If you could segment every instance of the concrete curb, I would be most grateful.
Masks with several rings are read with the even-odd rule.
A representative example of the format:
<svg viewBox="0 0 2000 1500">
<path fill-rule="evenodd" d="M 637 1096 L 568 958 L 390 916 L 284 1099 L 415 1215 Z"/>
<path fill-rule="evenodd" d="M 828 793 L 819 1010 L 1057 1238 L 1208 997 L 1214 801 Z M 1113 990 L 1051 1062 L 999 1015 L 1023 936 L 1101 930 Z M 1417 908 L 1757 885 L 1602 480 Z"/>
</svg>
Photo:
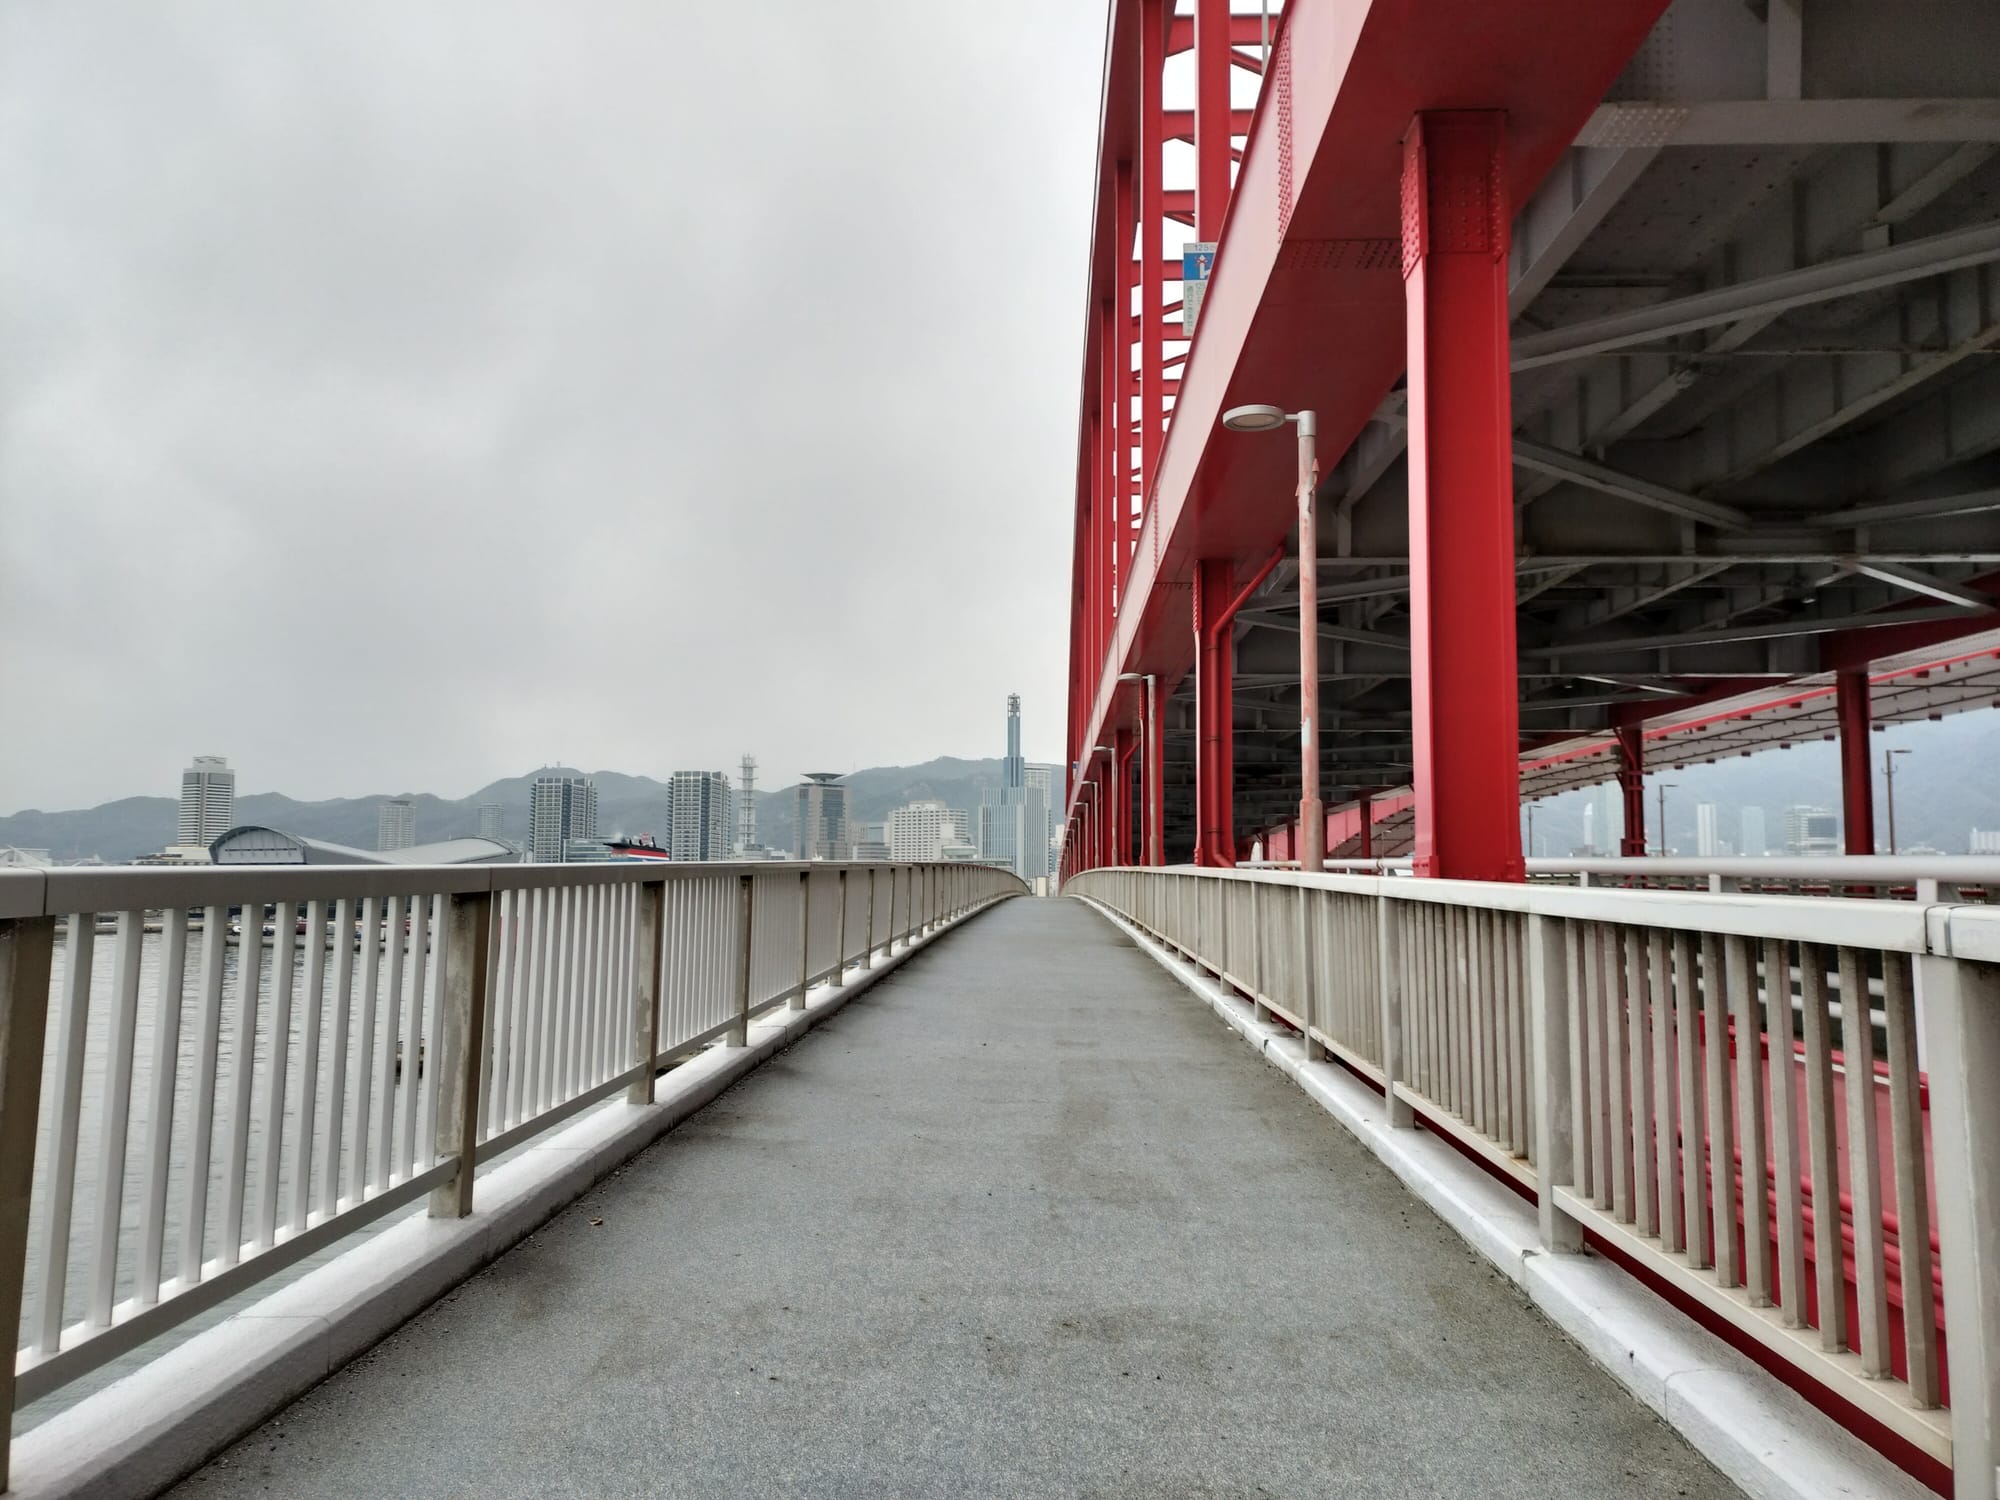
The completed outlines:
<svg viewBox="0 0 2000 1500">
<path fill-rule="evenodd" d="M 1380 1097 L 1336 1063 L 1306 1062 L 1301 1042 L 1285 1030 L 1257 1021 L 1253 1006 L 1099 902 L 1078 897 L 1124 933 L 1357 1137 L 1420 1199 L 1517 1284 L 1539 1310 L 1728 1478 L 1756 1500 L 1936 1500 L 1935 1494 L 1759 1367 L 1597 1255 L 1558 1255 L 1542 1251 L 1535 1210 L 1431 1132 L 1390 1127 Z"/>
<path fill-rule="evenodd" d="M 609 1100 L 478 1179 L 475 1214 L 463 1220 L 433 1220 L 418 1211 L 52 1418 L 14 1441 L 10 1500 L 139 1500 L 171 1485 L 313 1387 L 513 1246 L 615 1169 L 940 937 L 997 903 L 989 902 L 940 927 L 837 988 L 821 985 L 802 1011 L 777 1009 L 752 1024 L 746 1048 L 711 1048 L 659 1080 L 656 1104 L 641 1109 Z"/>
</svg>

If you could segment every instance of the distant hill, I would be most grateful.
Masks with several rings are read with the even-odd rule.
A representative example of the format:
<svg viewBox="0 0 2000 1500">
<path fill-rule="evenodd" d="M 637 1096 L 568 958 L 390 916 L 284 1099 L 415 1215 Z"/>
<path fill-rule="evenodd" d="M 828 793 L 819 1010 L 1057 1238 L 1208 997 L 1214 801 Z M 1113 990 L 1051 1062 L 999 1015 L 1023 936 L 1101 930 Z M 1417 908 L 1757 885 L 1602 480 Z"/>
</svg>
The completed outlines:
<svg viewBox="0 0 2000 1500">
<path fill-rule="evenodd" d="M 503 809 L 503 836 L 519 841 L 527 836 L 531 781 L 551 770 L 583 775 L 572 768 L 545 768 L 492 783 L 456 800 L 425 793 L 389 792 L 364 797 L 308 802 L 273 793 L 246 794 L 235 800 L 235 822 L 262 825 L 364 849 L 375 847 L 379 804 L 389 796 L 408 795 L 415 803 L 416 840 L 425 843 L 478 834 L 478 807 L 497 802 Z M 28 810 L 0 818 L 0 846 L 48 849 L 59 860 L 91 856 L 115 863 L 161 849 L 176 836 L 177 801 L 167 797 L 134 797 L 83 810 L 49 812 Z M 1000 785 L 1000 760 L 944 757 L 915 766 L 870 768 L 846 776 L 855 821 L 881 820 L 893 808 L 915 798 L 935 798 L 955 807 L 977 808 L 981 790 Z M 652 834 L 664 838 L 668 829 L 668 791 L 664 781 L 612 771 L 596 771 L 600 831 L 608 835 Z M 793 834 L 794 800 L 790 786 L 758 793 L 758 836 L 766 846 L 789 850 Z"/>
</svg>

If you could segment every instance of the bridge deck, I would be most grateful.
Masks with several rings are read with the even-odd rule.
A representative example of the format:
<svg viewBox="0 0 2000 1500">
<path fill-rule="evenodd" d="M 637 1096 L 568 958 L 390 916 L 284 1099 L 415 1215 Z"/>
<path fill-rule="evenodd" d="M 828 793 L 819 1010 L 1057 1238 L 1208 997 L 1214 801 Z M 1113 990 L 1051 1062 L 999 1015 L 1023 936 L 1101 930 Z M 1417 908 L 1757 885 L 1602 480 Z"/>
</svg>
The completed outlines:
<svg viewBox="0 0 2000 1500">
<path fill-rule="evenodd" d="M 1698 1456 L 1591 1364 L 1338 1127 L 1097 916 L 1074 902 L 1013 900 L 911 962 L 458 1291 L 185 1483 L 178 1495 L 1254 1495 L 1723 1495 L 1732 1491 Z"/>
</svg>

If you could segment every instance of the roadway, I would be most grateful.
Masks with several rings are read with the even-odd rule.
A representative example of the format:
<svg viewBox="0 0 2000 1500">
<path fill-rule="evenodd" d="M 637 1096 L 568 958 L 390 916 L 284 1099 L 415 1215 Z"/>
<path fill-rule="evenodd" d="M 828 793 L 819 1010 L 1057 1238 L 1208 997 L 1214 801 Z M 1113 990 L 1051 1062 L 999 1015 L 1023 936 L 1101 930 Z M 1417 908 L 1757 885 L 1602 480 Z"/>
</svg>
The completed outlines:
<svg viewBox="0 0 2000 1500">
<path fill-rule="evenodd" d="M 1102 919 L 1074 901 L 1007 902 L 913 960 L 434 1307 L 183 1483 L 176 1496 L 717 1496 L 1590 1495 L 1718 1497 L 1735 1493 L 1699 1456 L 1588 1360 L 1352 1139 Z"/>
</svg>

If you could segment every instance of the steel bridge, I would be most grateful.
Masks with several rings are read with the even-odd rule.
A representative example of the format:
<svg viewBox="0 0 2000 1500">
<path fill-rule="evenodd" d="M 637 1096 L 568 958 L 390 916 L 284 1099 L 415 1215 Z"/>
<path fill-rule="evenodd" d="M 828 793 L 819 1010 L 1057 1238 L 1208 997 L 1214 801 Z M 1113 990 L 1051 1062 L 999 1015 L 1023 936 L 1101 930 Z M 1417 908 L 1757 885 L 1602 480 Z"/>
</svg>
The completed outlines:
<svg viewBox="0 0 2000 1500">
<path fill-rule="evenodd" d="M 1643 768 L 1837 733 L 1843 747 L 1847 851 L 1870 852 L 1867 726 L 1995 702 L 2000 546 L 2000 284 L 2000 12 L 1979 0 L 1518 0 L 1296 0 L 1268 22 L 1219 0 L 1119 0 L 1110 7 L 1077 451 L 1069 723 L 1069 868 L 1182 860 L 1227 867 L 1261 834 L 1271 850 L 1352 854 L 1412 854 L 1419 872 L 1479 879 L 1520 875 L 1517 802 L 1615 772 L 1627 792 L 1628 853 L 1638 853 Z M 1253 403 L 1316 419 L 1316 465 L 1301 471 L 1291 441 L 1223 427 L 1226 412 Z M 1184 281 L 1188 243 L 1215 247 L 1205 284 Z"/>
</svg>

